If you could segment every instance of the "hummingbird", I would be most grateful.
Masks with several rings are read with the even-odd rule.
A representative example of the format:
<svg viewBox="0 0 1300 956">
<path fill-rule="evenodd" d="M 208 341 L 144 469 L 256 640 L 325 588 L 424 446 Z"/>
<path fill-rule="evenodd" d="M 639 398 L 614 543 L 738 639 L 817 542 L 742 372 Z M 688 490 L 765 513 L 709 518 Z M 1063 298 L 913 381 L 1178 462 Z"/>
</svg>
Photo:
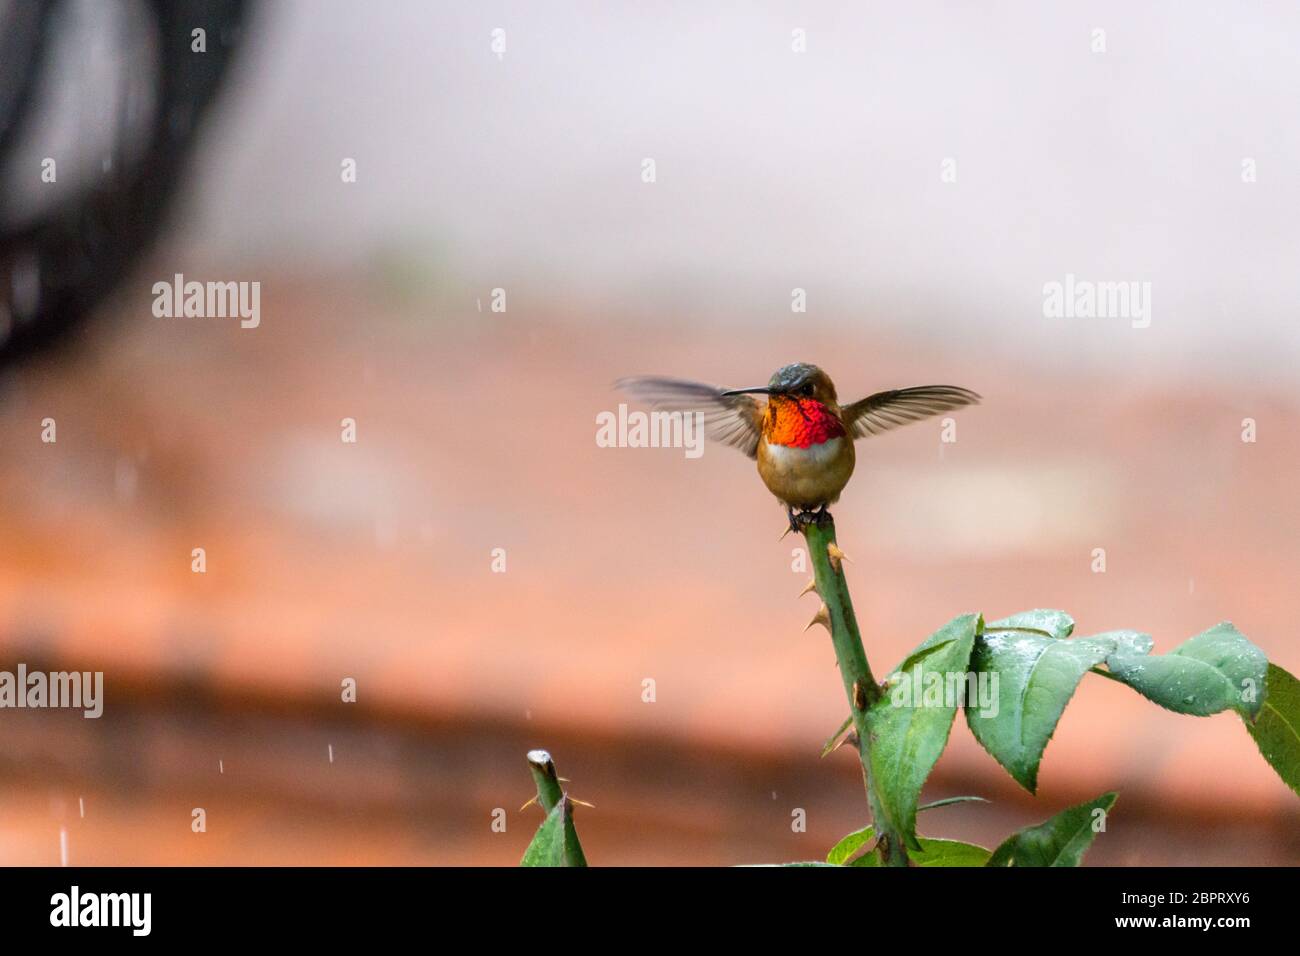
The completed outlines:
<svg viewBox="0 0 1300 956">
<path fill-rule="evenodd" d="M 798 532 L 801 522 L 821 521 L 829 505 L 837 502 L 855 467 L 854 441 L 980 401 L 977 393 L 957 386 L 933 385 L 881 391 L 843 406 L 839 403 L 833 381 L 823 369 L 808 363 L 793 363 L 776 370 L 765 387 L 725 388 L 668 377 L 640 377 L 620 379 L 615 386 L 660 410 L 702 414 L 706 437 L 737 448 L 757 463 L 758 473 L 767 488 L 785 507 L 792 531 Z"/>
</svg>

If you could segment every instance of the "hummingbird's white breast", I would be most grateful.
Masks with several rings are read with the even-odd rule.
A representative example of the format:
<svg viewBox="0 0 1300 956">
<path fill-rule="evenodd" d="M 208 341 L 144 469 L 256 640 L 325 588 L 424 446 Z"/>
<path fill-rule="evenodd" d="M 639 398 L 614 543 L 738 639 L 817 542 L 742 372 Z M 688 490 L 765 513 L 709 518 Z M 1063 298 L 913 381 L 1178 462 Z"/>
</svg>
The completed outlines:
<svg viewBox="0 0 1300 956">
<path fill-rule="evenodd" d="M 851 476 L 855 465 L 854 445 L 846 436 L 838 436 L 806 447 L 778 444 L 764 440 L 759 443 L 757 458 L 759 473 L 768 489 L 783 502 L 797 508 L 809 510 L 835 502 Z"/>
</svg>

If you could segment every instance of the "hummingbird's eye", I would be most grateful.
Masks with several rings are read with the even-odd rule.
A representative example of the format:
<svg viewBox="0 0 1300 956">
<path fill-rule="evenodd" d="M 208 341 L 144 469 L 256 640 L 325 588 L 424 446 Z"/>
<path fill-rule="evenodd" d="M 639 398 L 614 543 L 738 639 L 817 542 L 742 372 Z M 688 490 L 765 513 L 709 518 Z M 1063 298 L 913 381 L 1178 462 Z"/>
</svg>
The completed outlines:
<svg viewBox="0 0 1300 956">
<path fill-rule="evenodd" d="M 805 396 L 811 397 L 814 392 L 814 388 L 813 383 L 809 382 L 804 384 L 800 390 L 800 393 Z"/>
</svg>

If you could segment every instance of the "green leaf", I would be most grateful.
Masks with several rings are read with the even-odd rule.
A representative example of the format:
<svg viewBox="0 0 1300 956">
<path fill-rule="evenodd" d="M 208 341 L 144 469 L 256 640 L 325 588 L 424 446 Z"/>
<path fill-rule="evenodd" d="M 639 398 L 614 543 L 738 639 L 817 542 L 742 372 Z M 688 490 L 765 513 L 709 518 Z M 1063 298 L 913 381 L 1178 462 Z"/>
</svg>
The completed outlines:
<svg viewBox="0 0 1300 956">
<path fill-rule="evenodd" d="M 975 613 L 956 617 L 921 644 L 889 678 L 890 690 L 864 714 L 871 740 L 870 759 L 872 782 L 878 794 L 881 812 L 890 829 L 900 834 L 910 848 L 919 849 L 915 833 L 915 819 L 921 787 L 947 743 L 959 698 L 948 691 L 964 688 L 966 674 L 980 619 Z"/>
<path fill-rule="evenodd" d="M 1112 641 L 1116 647 L 1114 653 L 1121 655 L 1148 655 L 1154 646 L 1154 640 L 1149 634 L 1133 630 L 1121 629 L 1105 632 L 1090 636 L 1089 640 L 1100 641 Z"/>
<path fill-rule="evenodd" d="M 521 860 L 521 867 L 581 867 L 587 865 L 577 838 L 573 823 L 572 804 L 566 794 L 551 810 L 539 828 Z"/>
<path fill-rule="evenodd" d="M 1204 716 L 1230 709 L 1253 718 L 1259 711 L 1265 691 L 1268 663 L 1262 651 L 1250 642 L 1230 623 L 1223 622 L 1191 638 L 1168 654 L 1152 656 L 1134 652 L 1132 648 L 1119 648 L 1107 657 L 1106 665 L 1114 676 L 1160 706 L 1179 713 Z"/>
<path fill-rule="evenodd" d="M 1248 730 L 1262 754 L 1287 785 L 1300 796 L 1300 681 L 1284 669 L 1274 664 L 1269 664 L 1266 679 L 1266 692 L 1262 708 L 1254 720 L 1244 718 Z"/>
<path fill-rule="evenodd" d="M 953 867 L 981 867 L 986 865 L 992 853 L 985 847 L 953 840 L 921 838 L 922 851 L 912 857 L 914 864 L 920 866 Z"/>
<path fill-rule="evenodd" d="M 995 624 L 977 638 L 971 660 L 971 669 L 978 674 L 977 693 L 966 695 L 965 718 L 978 742 L 1025 788 L 1035 793 L 1040 761 L 1066 706 L 1085 673 L 1115 650 L 1114 640 L 1091 638 L 1068 640 L 1045 636 L 1045 632 L 999 631 Z M 1019 619 L 1033 615 L 1047 627 L 1046 616 L 1063 612 L 1035 611 L 1015 616 Z M 1068 633 L 1073 625 L 1058 620 L 1052 625 L 1058 633 Z M 991 703 L 985 703 L 988 694 L 996 694 Z"/>
<path fill-rule="evenodd" d="M 826 862 L 834 865 L 844 865 L 856 851 L 874 839 L 874 828 L 869 825 L 845 836 L 829 851 Z M 928 803 L 917 808 L 918 812 L 966 802 L 990 802 L 984 798 L 976 796 L 955 796 Z M 920 837 L 920 842 L 923 846 L 926 840 Z"/>
<path fill-rule="evenodd" d="M 789 863 L 777 864 L 781 867 L 822 867 L 831 866 L 832 864 L 820 861 L 798 861 Z"/>
<path fill-rule="evenodd" d="M 743 864 L 737 868 L 776 868 L 799 867 L 826 867 L 834 865 L 821 861 L 797 861 L 792 862 L 773 864 Z"/>
<path fill-rule="evenodd" d="M 1036 609 L 1021 612 L 988 624 L 984 628 L 985 632 L 1007 629 L 1018 630 L 1035 630 L 1046 636 L 1061 639 L 1068 638 L 1074 627 L 1074 619 L 1064 611 L 1048 609 Z"/>
<path fill-rule="evenodd" d="M 913 865 L 925 867 L 982 867 L 987 865 L 990 858 L 990 851 L 984 847 L 952 840 L 923 838 L 919 838 L 920 848 L 909 853 L 909 857 Z M 874 850 L 855 860 L 849 865 L 857 867 L 880 867 L 879 855 Z"/>
<path fill-rule="evenodd" d="M 845 836 L 829 851 L 826 862 L 835 865 L 842 865 L 859 849 L 874 839 L 874 827 L 869 825 Z"/>
<path fill-rule="evenodd" d="M 564 828 L 565 801 L 561 800 L 547 815 L 528 847 L 521 861 L 521 866 L 534 867 L 560 867 L 565 865 L 564 842 Z"/>
<path fill-rule="evenodd" d="M 1117 793 L 1109 792 L 1091 801 L 1066 809 L 1039 825 L 1022 829 L 1013 834 L 994 851 L 987 866 L 1056 867 L 1079 866 L 1084 853 L 1096 837 L 1095 821 L 1103 820 L 1117 799 Z"/>
</svg>

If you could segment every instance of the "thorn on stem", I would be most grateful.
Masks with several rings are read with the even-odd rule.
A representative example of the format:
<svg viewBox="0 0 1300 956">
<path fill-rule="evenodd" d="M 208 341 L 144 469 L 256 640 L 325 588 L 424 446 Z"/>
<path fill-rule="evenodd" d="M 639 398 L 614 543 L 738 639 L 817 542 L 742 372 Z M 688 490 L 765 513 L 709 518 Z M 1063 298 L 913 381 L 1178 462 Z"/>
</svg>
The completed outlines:
<svg viewBox="0 0 1300 956">
<path fill-rule="evenodd" d="M 808 593 L 816 590 L 816 583 L 815 578 L 811 578 L 807 583 L 803 589 L 799 594 L 798 597 L 802 597 Z"/>
<path fill-rule="evenodd" d="M 855 750 L 859 747 L 860 740 L 856 732 L 850 732 L 836 744 L 833 750 L 837 750 L 845 746 L 850 746 Z"/>
<path fill-rule="evenodd" d="M 829 610 L 828 606 L 823 602 L 812 619 L 804 629 L 805 632 L 816 624 L 820 624 L 827 628 L 828 631 L 832 630 Z"/>
</svg>

